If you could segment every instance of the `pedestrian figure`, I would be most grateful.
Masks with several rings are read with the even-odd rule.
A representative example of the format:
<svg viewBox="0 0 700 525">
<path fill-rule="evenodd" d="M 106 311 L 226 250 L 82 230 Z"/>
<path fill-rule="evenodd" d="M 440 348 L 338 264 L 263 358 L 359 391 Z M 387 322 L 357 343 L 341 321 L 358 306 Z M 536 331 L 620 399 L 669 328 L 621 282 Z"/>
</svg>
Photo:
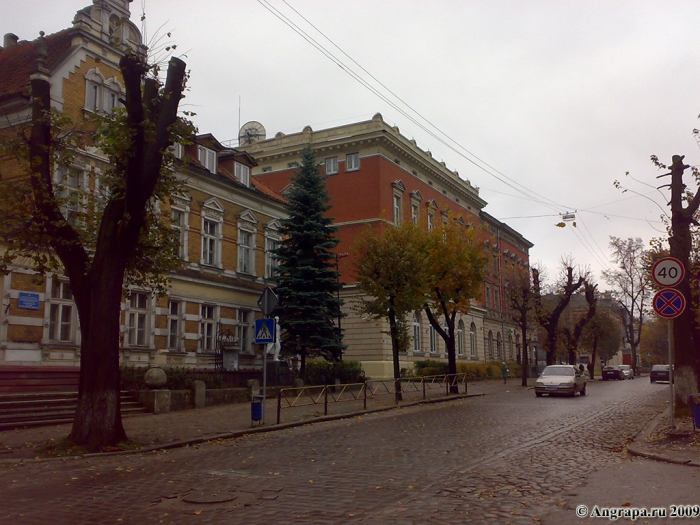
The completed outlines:
<svg viewBox="0 0 700 525">
<path fill-rule="evenodd" d="M 584 365 L 582 364 L 583 363 L 579 364 L 579 371 L 583 374 L 585 369 Z"/>
<path fill-rule="evenodd" d="M 502 374 L 504 382 L 505 385 L 507 382 L 507 378 L 509 370 L 505 362 L 502 362 L 501 369 Z"/>
</svg>

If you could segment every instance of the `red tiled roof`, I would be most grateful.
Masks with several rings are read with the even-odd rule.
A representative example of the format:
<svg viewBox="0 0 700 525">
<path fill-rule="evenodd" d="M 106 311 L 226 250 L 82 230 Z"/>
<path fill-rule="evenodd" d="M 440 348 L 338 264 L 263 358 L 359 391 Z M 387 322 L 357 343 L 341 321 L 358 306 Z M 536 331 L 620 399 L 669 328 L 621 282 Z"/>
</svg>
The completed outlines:
<svg viewBox="0 0 700 525">
<path fill-rule="evenodd" d="M 29 77 L 36 67 L 36 41 L 30 42 L 20 42 L 7 48 L 0 48 L 0 100 L 16 95 L 28 96 L 28 89 Z M 72 35 L 72 29 L 67 29 L 45 37 L 46 47 L 48 54 L 46 61 L 46 67 L 51 71 L 64 58 L 71 47 Z"/>
<path fill-rule="evenodd" d="M 278 200 L 282 202 L 287 202 L 286 198 L 281 194 L 275 191 L 268 186 L 259 179 L 253 176 L 251 179 L 251 183 L 254 188 L 258 191 L 270 197 Z"/>
</svg>

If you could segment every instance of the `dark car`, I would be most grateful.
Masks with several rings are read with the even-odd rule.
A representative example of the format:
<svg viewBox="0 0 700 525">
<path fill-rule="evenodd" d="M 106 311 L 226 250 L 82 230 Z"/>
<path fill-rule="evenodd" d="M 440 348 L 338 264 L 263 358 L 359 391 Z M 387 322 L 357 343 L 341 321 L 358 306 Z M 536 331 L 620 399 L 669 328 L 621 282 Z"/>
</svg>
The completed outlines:
<svg viewBox="0 0 700 525">
<path fill-rule="evenodd" d="M 625 380 L 625 373 L 619 366 L 615 365 L 613 366 L 607 366 L 603 367 L 602 372 L 602 378 L 605 382 L 610 379 L 619 380 Z"/>
<path fill-rule="evenodd" d="M 670 381 L 670 365 L 653 365 L 650 374 L 650 382 L 653 383 L 657 381 Z"/>
</svg>

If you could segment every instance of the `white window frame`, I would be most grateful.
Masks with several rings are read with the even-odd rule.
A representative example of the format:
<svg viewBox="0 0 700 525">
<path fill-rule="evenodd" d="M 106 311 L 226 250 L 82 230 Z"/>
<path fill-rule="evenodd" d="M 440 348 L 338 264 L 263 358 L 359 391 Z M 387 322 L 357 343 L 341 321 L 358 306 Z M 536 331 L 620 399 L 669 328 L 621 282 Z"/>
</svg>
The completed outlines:
<svg viewBox="0 0 700 525">
<path fill-rule="evenodd" d="M 132 291 L 127 300 L 128 309 L 126 313 L 127 319 L 127 342 L 129 347 L 147 347 L 149 342 L 149 324 L 150 318 L 149 313 L 150 299 L 148 294 L 143 292 Z"/>
<path fill-rule="evenodd" d="M 171 209 L 171 226 L 179 232 L 179 248 L 178 253 L 181 259 L 185 261 L 189 261 L 189 223 L 190 209 L 189 202 L 190 198 L 183 195 L 173 195 L 170 197 Z M 174 213 L 178 213 L 180 217 L 179 223 L 175 222 Z"/>
<path fill-rule="evenodd" d="M 216 199 L 211 199 L 202 205 L 201 218 L 201 235 L 200 258 L 200 265 L 218 268 L 222 268 L 222 258 L 224 215 L 224 211 Z"/>
<path fill-rule="evenodd" d="M 254 246 L 255 248 L 255 232 L 239 227 L 238 236 L 238 272 L 250 275 L 255 275 Z"/>
<path fill-rule="evenodd" d="M 216 348 L 216 328 L 218 309 L 216 305 L 202 303 L 200 306 L 200 319 L 199 342 L 199 352 L 214 352 Z"/>
<path fill-rule="evenodd" d="M 507 338 L 506 336 L 507 355 L 509 356 L 509 360 L 514 360 L 513 343 L 513 339 L 512 334 L 508 333 Z"/>
<path fill-rule="evenodd" d="M 256 266 L 257 225 L 258 221 L 254 214 L 247 210 L 238 215 L 237 220 L 238 235 L 237 238 L 237 271 L 244 274 L 251 275 L 257 275 Z"/>
<path fill-rule="evenodd" d="M 61 211 L 66 221 L 73 226 L 78 226 L 78 217 L 85 213 L 87 196 L 88 180 L 88 173 L 81 167 L 73 165 L 67 167 L 57 166 L 54 170 L 53 180 L 54 180 L 56 196 L 68 200 L 61 207 Z"/>
<path fill-rule="evenodd" d="M 420 312 L 416 311 L 413 316 L 413 349 L 414 353 L 422 353 L 421 328 L 421 317 Z"/>
<path fill-rule="evenodd" d="M 211 219 L 204 218 L 202 224 L 202 264 L 209 266 L 217 266 L 218 254 L 219 253 L 217 240 L 218 238 L 218 231 L 220 223 Z"/>
<path fill-rule="evenodd" d="M 168 302 L 167 331 L 167 348 L 171 350 L 182 350 L 182 332 L 183 314 L 185 303 L 178 299 L 174 299 L 170 298 Z"/>
<path fill-rule="evenodd" d="M 337 156 L 335 157 L 330 157 L 325 159 L 325 174 L 327 175 L 338 174 L 338 160 Z"/>
<path fill-rule="evenodd" d="M 267 235 L 265 239 L 265 278 L 271 278 L 275 277 L 277 269 L 279 266 L 279 260 L 274 256 L 273 251 L 281 246 L 282 241 L 277 237 Z"/>
<path fill-rule="evenodd" d="M 413 224 L 417 224 L 419 223 L 420 215 L 420 211 L 419 213 L 420 208 L 419 204 L 416 202 L 412 202 L 411 205 L 411 219 Z"/>
<path fill-rule="evenodd" d="M 472 358 L 475 358 L 477 354 L 476 351 L 476 343 L 477 339 L 476 332 L 476 327 L 475 323 L 472 322 L 470 325 L 470 354 Z"/>
<path fill-rule="evenodd" d="M 459 356 L 465 356 L 464 340 L 464 336 L 465 326 L 462 320 L 459 320 L 457 326 L 457 350 Z"/>
<path fill-rule="evenodd" d="M 345 170 L 346 172 L 351 171 L 355 171 L 360 169 L 359 153 L 353 153 L 347 155 L 346 160 L 346 165 Z"/>
<path fill-rule="evenodd" d="M 184 259 L 186 252 L 185 247 L 186 235 L 185 224 L 186 219 L 185 218 L 186 214 L 183 210 L 176 208 L 171 208 L 171 218 L 172 228 L 178 232 L 178 253 L 180 257 Z"/>
<path fill-rule="evenodd" d="M 402 196 L 394 191 L 393 198 L 393 212 L 394 222 L 396 225 L 400 225 L 402 221 L 402 214 L 403 216 L 402 210 L 403 206 Z"/>
<path fill-rule="evenodd" d="M 184 147 L 181 143 L 177 142 L 171 146 L 172 150 L 172 152 L 175 158 L 182 160 L 184 155 Z"/>
<path fill-rule="evenodd" d="M 439 352 L 437 344 L 437 332 L 431 323 L 429 327 L 429 340 L 430 354 L 438 354 Z"/>
<path fill-rule="evenodd" d="M 96 67 L 86 72 L 85 79 L 86 83 L 85 102 L 84 110 L 96 113 L 103 110 L 104 106 L 104 90 L 105 78 Z"/>
<path fill-rule="evenodd" d="M 253 352 L 251 344 L 252 340 L 250 336 L 251 332 L 251 320 L 253 317 L 252 310 L 238 309 L 237 316 L 238 324 L 236 328 L 236 334 L 238 338 L 241 353 L 249 354 Z"/>
<path fill-rule="evenodd" d="M 242 164 L 238 162 L 235 162 L 234 165 L 235 172 L 235 176 L 241 183 L 247 187 L 250 187 L 250 167 L 246 165 Z"/>
<path fill-rule="evenodd" d="M 103 85 L 103 95 L 104 99 L 103 106 L 104 111 L 111 112 L 115 109 L 123 107 L 123 105 L 119 99 L 120 95 L 123 93 L 123 89 L 120 83 L 115 78 L 111 78 Z"/>
<path fill-rule="evenodd" d="M 217 173 L 218 168 L 218 164 L 217 153 L 213 150 L 202 145 L 198 145 L 198 160 L 206 169 L 212 173 Z"/>
<path fill-rule="evenodd" d="M 72 292 L 69 281 L 55 276 L 51 279 L 48 297 L 50 296 L 48 336 L 49 341 L 61 343 L 74 343 L 76 340 L 76 334 L 77 314 Z"/>
</svg>

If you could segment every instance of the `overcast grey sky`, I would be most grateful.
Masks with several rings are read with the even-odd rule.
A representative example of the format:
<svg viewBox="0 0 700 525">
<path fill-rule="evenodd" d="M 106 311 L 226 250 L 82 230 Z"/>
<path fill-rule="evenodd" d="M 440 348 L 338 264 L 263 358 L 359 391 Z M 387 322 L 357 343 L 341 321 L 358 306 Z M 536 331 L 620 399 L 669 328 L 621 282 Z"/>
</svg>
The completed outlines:
<svg viewBox="0 0 700 525">
<path fill-rule="evenodd" d="M 531 263 L 543 263 L 553 274 L 562 256 L 572 256 L 578 264 L 590 266 L 605 290 L 599 271 L 610 266 L 609 238 L 666 236 L 659 216 L 667 210 L 668 191 L 657 192 L 659 173 L 648 159 L 653 153 L 669 165 L 673 154 L 685 154 L 688 165 L 700 164 L 700 150 L 691 131 L 700 127 L 700 2 L 688 0 L 630 1 L 343 0 L 134 0 L 131 19 L 138 25 L 145 4 L 147 40 L 161 47 L 172 42 L 192 72 L 185 108 L 196 112 L 195 122 L 202 133 L 212 133 L 221 141 L 236 139 L 239 125 L 253 119 L 263 123 L 269 136 L 300 131 L 306 125 L 319 129 L 371 118 L 376 112 L 477 187 L 488 204 L 485 210 L 532 240 Z M 0 30 L 30 41 L 41 31 L 52 33 L 69 26 L 77 10 L 90 4 L 90 0 L 1 0 Z M 296 31 L 302 31 L 347 65 L 342 69 Z M 384 101 L 346 73 L 349 68 L 389 99 Z M 576 226 L 555 227 L 564 212 L 576 212 Z M 623 193 L 612 185 L 616 179 L 637 193 Z M 280 17 L 299 27 L 295 32 Z"/>
</svg>

